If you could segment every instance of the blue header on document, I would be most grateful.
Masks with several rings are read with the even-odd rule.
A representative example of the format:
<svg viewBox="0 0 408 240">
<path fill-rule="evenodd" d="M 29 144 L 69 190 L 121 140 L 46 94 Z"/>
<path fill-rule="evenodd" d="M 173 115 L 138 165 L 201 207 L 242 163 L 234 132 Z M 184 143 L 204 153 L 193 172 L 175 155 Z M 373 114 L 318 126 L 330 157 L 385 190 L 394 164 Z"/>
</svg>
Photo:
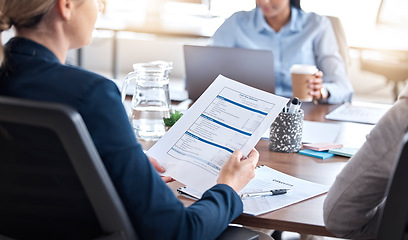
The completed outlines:
<svg viewBox="0 0 408 240">
<path fill-rule="evenodd" d="M 233 130 L 242 134 L 249 136 L 251 136 L 251 133 L 246 132 L 233 127 L 229 125 L 223 123 L 217 120 L 203 114 L 201 114 L 201 118 L 202 117 L 208 120 L 216 123 L 220 125 Z"/>
<path fill-rule="evenodd" d="M 233 153 L 234 151 L 228 148 L 218 144 L 216 144 L 212 142 L 206 140 L 193 134 L 189 132 L 184 133 L 198 140 L 211 145 L 218 147 L 227 151 Z"/>
<path fill-rule="evenodd" d="M 216 97 L 218 98 L 233 104 L 246 109 L 260 114 L 265 116 L 269 113 L 266 112 L 263 112 L 259 110 L 252 108 L 249 107 L 236 102 L 226 98 L 219 95 Z"/>
</svg>

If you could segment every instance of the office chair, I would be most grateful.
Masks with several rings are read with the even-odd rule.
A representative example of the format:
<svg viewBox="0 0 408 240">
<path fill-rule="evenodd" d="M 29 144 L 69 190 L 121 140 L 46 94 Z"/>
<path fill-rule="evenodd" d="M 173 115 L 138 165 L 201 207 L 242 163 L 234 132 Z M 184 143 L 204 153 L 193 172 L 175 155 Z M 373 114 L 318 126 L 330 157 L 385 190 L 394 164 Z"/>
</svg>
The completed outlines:
<svg viewBox="0 0 408 240">
<path fill-rule="evenodd" d="M 400 85 L 405 85 L 408 79 L 408 52 L 401 49 L 394 49 L 391 45 L 390 49 L 383 49 L 383 50 L 372 48 L 360 49 L 360 58 L 361 70 L 372 72 L 383 76 L 386 80 L 386 84 L 391 84 L 393 97 L 395 101 L 398 99 Z M 406 21 L 402 26 L 398 21 L 398 15 L 395 17 L 393 10 L 399 8 L 404 8 L 403 4 L 396 1 L 389 1 L 381 0 L 380 6 L 378 9 L 376 21 L 376 26 L 378 29 L 385 28 L 397 30 L 405 33 L 407 26 Z"/>
<path fill-rule="evenodd" d="M 102 239 L 106 240 L 127 239 L 137 239 L 123 206 L 94 146 L 93 142 L 81 117 L 76 111 L 66 106 L 4 97 L 0 97 L 0 234 L 13 239 Z"/>
<path fill-rule="evenodd" d="M 360 66 L 361 70 L 367 71 L 381 75 L 386 79 L 386 84 L 391 84 L 392 88 L 392 92 L 394 101 L 397 101 L 400 91 L 400 84 L 404 85 L 408 77 L 408 55 L 407 53 L 390 50 L 382 50 L 382 51 L 375 49 L 365 49 L 360 51 Z"/>
<path fill-rule="evenodd" d="M 134 240 L 138 239 L 124 208 L 109 177 L 84 123 L 78 112 L 67 106 L 57 104 L 25 100 L 0 96 L 0 240 L 27 239 L 87 239 L 110 240 Z M 251 240 L 258 239 L 259 234 L 246 228 L 229 226 L 220 236 L 218 240 Z"/>
<path fill-rule="evenodd" d="M 351 63 L 351 59 L 349 53 L 349 48 L 346 37 L 344 29 L 340 20 L 338 17 L 331 16 L 327 16 L 331 22 L 339 48 L 339 52 L 343 59 L 345 66 L 346 72 L 348 74 Z"/>
<path fill-rule="evenodd" d="M 387 196 L 385 205 L 380 214 L 380 218 L 377 229 L 377 235 L 376 240 L 408 240 L 408 193 L 407 189 L 408 177 L 408 133 L 404 136 L 400 150 L 400 153 L 390 178 L 385 196 Z"/>
</svg>

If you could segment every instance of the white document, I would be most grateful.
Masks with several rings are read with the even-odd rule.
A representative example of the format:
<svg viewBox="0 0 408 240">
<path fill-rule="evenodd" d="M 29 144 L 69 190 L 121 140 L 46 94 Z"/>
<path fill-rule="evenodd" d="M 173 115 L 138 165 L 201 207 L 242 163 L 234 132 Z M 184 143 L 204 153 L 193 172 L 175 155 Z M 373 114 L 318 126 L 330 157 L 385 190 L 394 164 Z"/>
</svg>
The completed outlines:
<svg viewBox="0 0 408 240">
<path fill-rule="evenodd" d="M 246 157 L 266 130 L 272 123 L 289 99 L 278 96 L 253 88 L 220 75 L 184 115 L 146 154 L 156 159 L 167 170 L 163 175 L 170 176 L 182 183 L 203 192 L 216 184 L 217 177 L 222 166 L 235 149 L 239 149 Z"/>
<path fill-rule="evenodd" d="M 316 143 L 320 142 L 335 143 L 336 140 L 342 128 L 340 124 L 334 123 L 329 123 L 309 121 L 303 121 L 302 143 Z M 262 139 L 269 140 L 270 132 L 270 127 L 262 136 Z"/>
<path fill-rule="evenodd" d="M 376 124 L 381 117 L 390 109 L 391 105 L 379 104 L 375 104 L 353 103 L 354 104 L 349 103 L 345 103 L 326 115 L 326 118 L 332 120 L 348 121 L 362 123 L 372 124 Z"/>
<path fill-rule="evenodd" d="M 261 166 L 256 168 L 255 173 L 255 178 L 250 181 L 250 182 L 239 194 L 251 193 L 256 192 L 266 191 L 274 189 L 292 189 L 288 193 L 280 195 L 263 197 L 245 198 L 242 199 L 244 207 L 244 213 L 251 215 L 258 215 L 279 209 L 284 207 L 304 200 L 327 192 L 329 190 L 329 186 L 324 185 L 311 182 L 297 178 L 291 176 L 280 172 L 266 166 Z M 203 193 L 188 187 L 178 189 L 178 192 L 184 195 L 197 199 L 201 198 Z"/>
<path fill-rule="evenodd" d="M 318 143 L 320 142 L 335 143 L 338 136 L 342 128 L 341 124 L 333 123 L 316 122 L 312 121 L 304 121 L 303 124 L 302 143 Z"/>
</svg>

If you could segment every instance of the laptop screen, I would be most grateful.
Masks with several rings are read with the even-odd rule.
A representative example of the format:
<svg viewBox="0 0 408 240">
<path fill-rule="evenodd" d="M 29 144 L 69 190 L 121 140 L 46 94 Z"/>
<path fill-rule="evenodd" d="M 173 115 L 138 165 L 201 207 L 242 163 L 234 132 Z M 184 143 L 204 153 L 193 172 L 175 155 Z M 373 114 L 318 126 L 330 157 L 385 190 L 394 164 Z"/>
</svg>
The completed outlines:
<svg viewBox="0 0 408 240">
<path fill-rule="evenodd" d="M 185 84 L 190 98 L 194 101 L 201 95 L 216 78 L 220 74 L 232 79 L 256 88 L 272 93 L 275 91 L 275 86 L 273 60 L 273 53 L 269 50 L 260 50 L 237 48 L 233 48 L 206 46 L 184 45 L 184 55 L 186 75 Z"/>
</svg>

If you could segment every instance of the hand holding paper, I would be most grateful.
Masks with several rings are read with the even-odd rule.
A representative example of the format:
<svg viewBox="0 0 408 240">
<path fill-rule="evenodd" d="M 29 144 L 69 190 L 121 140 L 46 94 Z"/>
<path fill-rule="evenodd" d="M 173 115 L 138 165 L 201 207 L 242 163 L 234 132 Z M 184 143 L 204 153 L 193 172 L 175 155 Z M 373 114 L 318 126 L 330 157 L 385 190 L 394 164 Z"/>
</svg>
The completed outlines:
<svg viewBox="0 0 408 240">
<path fill-rule="evenodd" d="M 248 158 L 244 159 L 241 151 L 237 150 L 231 155 L 222 167 L 219 174 L 217 181 L 218 184 L 224 184 L 228 185 L 234 189 L 237 193 L 243 189 L 255 175 L 255 168 L 259 159 L 259 154 L 257 150 L 253 149 L 249 154 Z"/>
<path fill-rule="evenodd" d="M 215 185 L 220 170 L 224 163 L 235 150 L 240 150 L 243 156 L 247 156 L 259 140 L 261 136 L 272 123 L 285 104 L 289 100 L 248 86 L 224 77 L 220 75 L 174 126 L 146 153 L 157 160 L 166 170 L 165 175 L 171 176 L 180 182 L 200 191 L 204 191 Z"/>
<path fill-rule="evenodd" d="M 159 164 L 157 160 L 153 158 L 148 156 L 148 158 L 153 167 L 154 167 L 159 174 L 160 174 L 165 172 L 165 169 Z M 161 176 L 162 180 L 166 183 L 168 183 L 174 181 L 174 179 L 172 177 L 168 176 Z"/>
</svg>

